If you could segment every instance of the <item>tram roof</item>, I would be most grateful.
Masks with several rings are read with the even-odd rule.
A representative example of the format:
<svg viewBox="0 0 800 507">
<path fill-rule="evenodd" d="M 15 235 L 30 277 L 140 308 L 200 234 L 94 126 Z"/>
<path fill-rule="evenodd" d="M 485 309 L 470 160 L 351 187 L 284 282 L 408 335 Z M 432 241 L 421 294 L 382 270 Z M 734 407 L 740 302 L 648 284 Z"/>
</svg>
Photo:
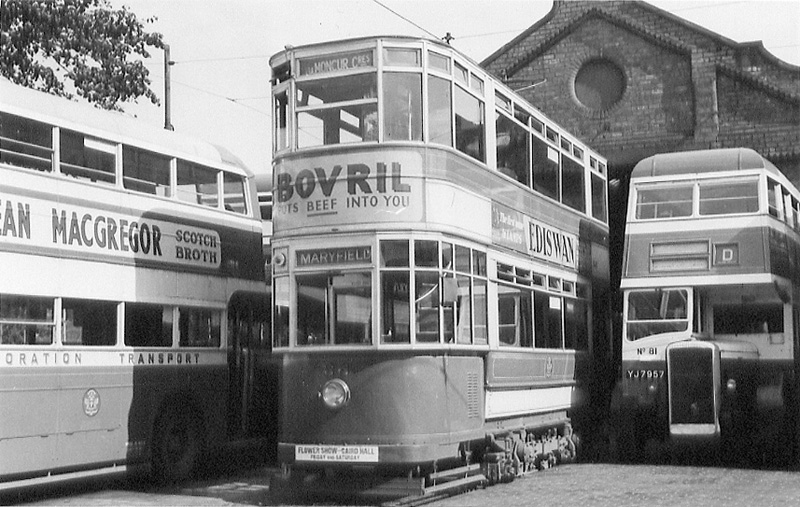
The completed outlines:
<svg viewBox="0 0 800 507">
<path fill-rule="evenodd" d="M 240 159 L 226 148 L 177 132 L 156 127 L 141 120 L 130 117 L 121 112 L 104 110 L 85 103 L 81 103 L 15 84 L 4 78 L 0 78 L 0 110 L 35 120 L 74 130 L 100 138 L 191 160 L 213 162 L 236 167 L 249 176 L 254 175 Z"/>
<path fill-rule="evenodd" d="M 642 160 L 634 168 L 631 174 L 631 178 L 658 176 L 665 176 L 696 173 L 701 174 L 725 171 L 764 169 L 770 172 L 784 177 L 780 170 L 768 160 L 754 150 L 747 148 L 728 148 L 667 153 L 658 154 Z"/>
<path fill-rule="evenodd" d="M 425 37 L 418 37 L 406 35 L 373 35 L 359 37 L 336 39 L 296 46 L 286 45 L 284 50 L 276 53 L 270 58 L 270 64 L 272 67 L 285 61 L 287 52 L 298 51 L 302 52 L 307 51 L 312 51 L 318 48 L 336 46 L 345 46 L 379 40 L 390 40 L 396 42 L 420 42 L 425 41 L 446 49 L 457 52 L 460 56 L 479 67 L 479 64 L 452 46 L 439 40 Z"/>
</svg>

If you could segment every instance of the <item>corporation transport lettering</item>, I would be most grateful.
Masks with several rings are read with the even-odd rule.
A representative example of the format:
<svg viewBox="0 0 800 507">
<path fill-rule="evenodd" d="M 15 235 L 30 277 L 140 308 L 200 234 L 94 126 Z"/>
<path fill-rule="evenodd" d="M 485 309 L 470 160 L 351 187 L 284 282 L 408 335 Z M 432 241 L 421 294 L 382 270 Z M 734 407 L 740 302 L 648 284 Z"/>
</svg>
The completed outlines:
<svg viewBox="0 0 800 507">
<path fill-rule="evenodd" d="M 56 366 L 81 365 L 83 361 L 81 353 L 77 352 L 41 352 L 37 351 L 33 352 L 15 352 L 6 352 L 3 357 L 2 365 L 7 366 L 35 367 L 38 366 Z"/>
</svg>

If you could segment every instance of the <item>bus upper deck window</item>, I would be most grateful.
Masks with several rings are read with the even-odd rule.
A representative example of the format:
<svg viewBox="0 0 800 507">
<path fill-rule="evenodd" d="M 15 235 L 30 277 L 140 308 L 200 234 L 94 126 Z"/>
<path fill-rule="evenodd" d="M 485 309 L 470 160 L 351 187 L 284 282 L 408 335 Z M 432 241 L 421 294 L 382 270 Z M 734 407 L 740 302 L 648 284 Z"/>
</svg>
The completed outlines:
<svg viewBox="0 0 800 507">
<path fill-rule="evenodd" d="M 60 141 L 61 161 L 61 173 L 78 178 L 109 183 L 116 183 L 116 144 L 86 136 L 78 132 L 61 129 Z"/>
<path fill-rule="evenodd" d="M 0 112 L 0 162 L 43 171 L 52 171 L 53 141 L 53 128 L 49 125 L 18 116 Z"/>
<path fill-rule="evenodd" d="M 223 192 L 224 206 L 226 210 L 241 214 L 248 214 L 246 203 L 244 178 L 245 177 L 225 172 L 223 174 Z"/>
<path fill-rule="evenodd" d="M 211 207 L 218 207 L 218 185 L 217 176 L 219 171 L 208 167 L 202 166 L 181 160 L 178 160 L 177 171 L 177 197 L 182 201 L 200 204 Z"/>
<path fill-rule="evenodd" d="M 758 183 L 756 179 L 748 182 L 720 181 L 701 182 L 699 186 L 699 211 L 701 215 L 715 215 L 741 213 L 754 213 L 758 211 Z"/>
<path fill-rule="evenodd" d="M 780 211 L 778 207 L 778 197 L 776 193 L 779 191 L 779 184 L 774 180 L 768 177 L 768 208 L 769 214 L 776 217 L 780 217 Z"/>
<path fill-rule="evenodd" d="M 691 216 L 693 199 L 693 185 L 669 185 L 649 188 L 640 187 L 637 192 L 636 213 L 636 219 L 649 219 L 683 217 Z"/>
<path fill-rule="evenodd" d="M 170 170 L 171 158 L 144 150 L 124 145 L 123 150 L 123 184 L 125 188 L 161 196 L 170 196 Z"/>
</svg>

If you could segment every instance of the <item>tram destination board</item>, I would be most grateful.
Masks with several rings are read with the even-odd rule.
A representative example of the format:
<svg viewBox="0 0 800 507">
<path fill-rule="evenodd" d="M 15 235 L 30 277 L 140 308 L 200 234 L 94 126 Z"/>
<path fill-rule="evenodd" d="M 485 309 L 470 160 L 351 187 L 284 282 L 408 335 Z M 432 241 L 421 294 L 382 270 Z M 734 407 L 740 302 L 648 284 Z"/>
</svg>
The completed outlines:
<svg viewBox="0 0 800 507">
<path fill-rule="evenodd" d="M 377 446 L 349 446 L 327 445 L 297 445 L 295 448 L 295 459 L 299 462 L 319 462 L 323 461 L 342 462 L 371 463 L 377 463 L 379 455 Z"/>
</svg>

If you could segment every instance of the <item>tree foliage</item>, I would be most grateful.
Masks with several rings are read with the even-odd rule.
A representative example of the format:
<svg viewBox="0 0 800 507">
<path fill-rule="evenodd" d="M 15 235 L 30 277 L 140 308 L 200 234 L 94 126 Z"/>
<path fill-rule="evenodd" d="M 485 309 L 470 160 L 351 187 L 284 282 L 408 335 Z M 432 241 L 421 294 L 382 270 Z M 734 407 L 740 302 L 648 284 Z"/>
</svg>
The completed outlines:
<svg viewBox="0 0 800 507">
<path fill-rule="evenodd" d="M 149 57 L 147 47 L 164 48 L 161 33 L 148 33 L 143 24 L 127 7 L 114 11 L 108 0 L 1 0 L 0 5 L 0 73 L 15 83 L 69 98 L 74 96 L 72 91 L 105 109 L 120 109 L 118 103 L 144 96 L 157 105 L 158 99 L 150 87 L 149 71 L 136 56 Z M 155 18 L 147 18 L 144 23 L 151 23 Z M 64 84 L 68 78 L 74 86 Z"/>
</svg>

